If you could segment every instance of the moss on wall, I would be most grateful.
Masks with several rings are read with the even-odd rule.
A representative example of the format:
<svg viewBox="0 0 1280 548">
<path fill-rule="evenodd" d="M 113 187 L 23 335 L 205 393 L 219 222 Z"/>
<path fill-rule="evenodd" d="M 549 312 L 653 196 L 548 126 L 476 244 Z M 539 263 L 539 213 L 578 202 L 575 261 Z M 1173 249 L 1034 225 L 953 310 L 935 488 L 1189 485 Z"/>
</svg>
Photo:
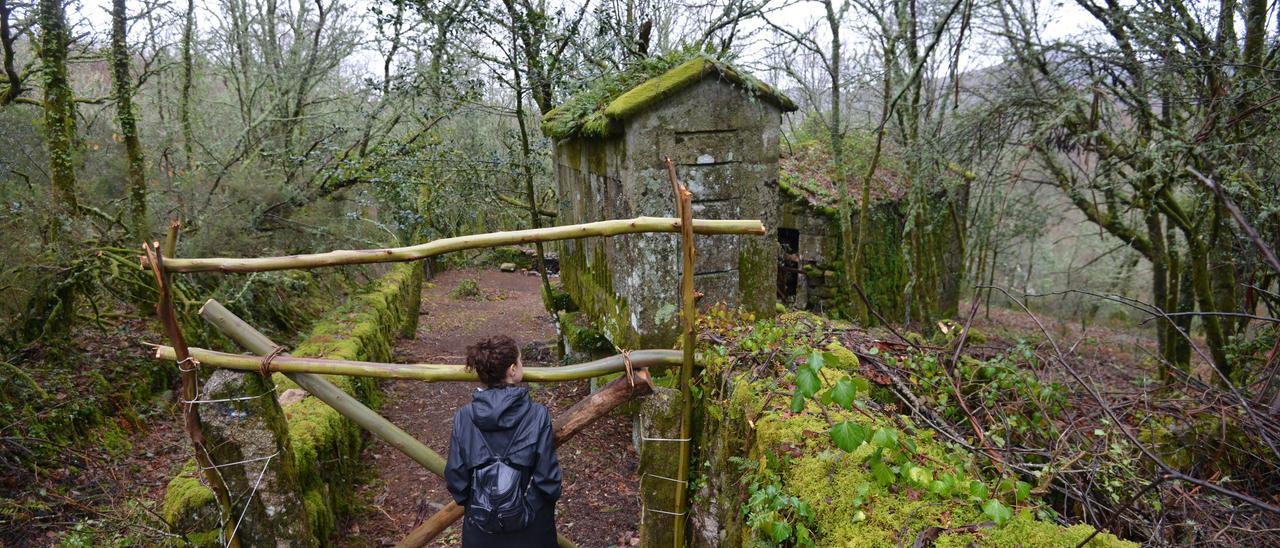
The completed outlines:
<svg viewBox="0 0 1280 548">
<path fill-rule="evenodd" d="M 323 543 L 332 535 L 336 518 L 351 511 L 363 444 L 360 427 L 316 398 L 308 397 L 284 407 L 295 464 L 304 493 L 298 495 L 304 499 L 314 536 Z M 420 265 L 415 262 L 395 266 L 390 272 L 349 298 L 347 302 L 314 326 L 310 335 L 290 353 L 295 356 L 368 361 L 391 361 L 397 334 L 416 328 L 422 277 Z M 217 539 L 217 510 L 212 491 L 196 478 L 194 461 L 189 461 L 183 471 L 169 482 L 162 508 L 162 515 L 177 532 L 195 532 L 188 539 Z M 379 398 L 376 381 L 369 378 L 326 376 L 329 381 L 367 405 L 377 406 Z M 273 375 L 278 392 L 297 386 L 283 375 Z"/>
</svg>

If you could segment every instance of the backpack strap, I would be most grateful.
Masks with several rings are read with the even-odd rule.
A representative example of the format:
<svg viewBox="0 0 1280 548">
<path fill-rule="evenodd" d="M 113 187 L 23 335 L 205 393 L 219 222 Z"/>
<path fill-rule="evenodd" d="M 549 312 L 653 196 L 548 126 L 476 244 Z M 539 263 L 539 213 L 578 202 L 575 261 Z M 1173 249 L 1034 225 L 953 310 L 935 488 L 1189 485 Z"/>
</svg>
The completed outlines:
<svg viewBox="0 0 1280 548">
<path fill-rule="evenodd" d="M 512 435 L 504 451 L 500 454 L 494 451 L 488 443 L 483 431 L 472 421 L 473 428 L 476 428 L 479 438 L 486 449 L 494 459 L 501 461 L 506 460 L 510 451 L 516 440 L 517 435 L 521 426 L 528 420 L 529 416 L 533 414 L 532 411 L 525 413 L 525 414 L 512 430 Z"/>
</svg>

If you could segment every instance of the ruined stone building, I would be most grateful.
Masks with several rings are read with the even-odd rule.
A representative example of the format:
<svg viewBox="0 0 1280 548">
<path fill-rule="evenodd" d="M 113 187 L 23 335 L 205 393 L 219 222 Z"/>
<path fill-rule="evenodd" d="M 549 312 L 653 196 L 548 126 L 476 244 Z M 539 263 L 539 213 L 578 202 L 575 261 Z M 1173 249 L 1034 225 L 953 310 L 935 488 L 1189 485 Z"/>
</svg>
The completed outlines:
<svg viewBox="0 0 1280 548">
<path fill-rule="evenodd" d="M 712 219 L 761 219 L 768 230 L 767 236 L 698 236 L 695 284 L 704 305 L 723 302 L 765 315 L 774 313 L 777 284 L 777 168 L 782 113 L 795 110 L 795 104 L 783 94 L 729 64 L 701 55 L 677 63 L 654 58 L 612 79 L 599 82 L 546 115 L 542 131 L 555 139 L 554 161 L 559 187 L 559 223 L 570 224 L 646 216 L 675 217 L 675 201 L 663 160 L 669 156 L 676 162 L 678 177 L 693 193 L 694 218 Z M 560 248 L 561 274 L 564 290 L 612 343 L 624 348 L 670 347 L 678 332 L 678 283 L 681 266 L 678 237 L 670 234 L 644 234 L 563 242 Z"/>
<path fill-rule="evenodd" d="M 904 235 L 909 213 L 907 183 L 891 170 L 880 168 L 873 181 L 862 267 L 863 290 L 877 311 L 889 321 L 926 321 L 955 315 L 963 249 L 963 210 L 957 212 L 950 205 L 963 199 L 948 195 L 944 188 L 930 193 L 927 198 L 932 205 L 918 222 L 923 225 L 915 232 L 925 256 L 913 261 L 904 248 Z M 830 160 L 823 143 L 810 142 L 793 145 L 780 161 L 777 237 L 779 242 L 778 297 L 785 306 L 836 316 L 849 313 L 853 302 L 862 298 L 843 280 L 841 236 L 838 211 L 839 195 L 830 175 Z M 851 225 L 857 227 L 860 207 L 855 204 Z M 855 188 L 855 199 L 860 198 L 861 189 Z"/>
</svg>

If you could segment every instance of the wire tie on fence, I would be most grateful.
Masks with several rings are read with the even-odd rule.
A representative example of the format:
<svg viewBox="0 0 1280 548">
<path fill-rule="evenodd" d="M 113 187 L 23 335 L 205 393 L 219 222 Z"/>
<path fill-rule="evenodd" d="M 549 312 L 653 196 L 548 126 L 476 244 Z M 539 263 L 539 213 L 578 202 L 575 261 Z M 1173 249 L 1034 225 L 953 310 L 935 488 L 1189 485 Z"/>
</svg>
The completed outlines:
<svg viewBox="0 0 1280 548">
<path fill-rule="evenodd" d="M 688 484 L 688 482 L 684 480 L 681 480 L 660 475 L 650 473 L 646 473 L 645 476 L 652 477 L 669 481 L 682 484 Z"/>
<path fill-rule="evenodd" d="M 285 346 L 276 346 L 271 352 L 264 356 L 260 363 L 260 373 L 263 378 L 268 378 L 270 375 L 270 365 L 273 360 L 285 351 Z"/>
<path fill-rule="evenodd" d="M 662 510 L 648 508 L 642 505 L 642 512 L 650 512 L 674 516 L 678 516 L 682 517 L 687 515 L 687 511 L 685 512 L 674 512 Z"/>
<path fill-rule="evenodd" d="M 644 441 L 673 442 L 688 442 L 692 440 L 692 438 L 653 438 L 641 436 L 641 440 Z"/>
<path fill-rule="evenodd" d="M 180 372 L 184 372 L 197 371 L 199 368 L 199 362 L 194 359 L 194 357 L 188 356 L 188 357 L 178 362 L 177 365 Z"/>
<path fill-rule="evenodd" d="M 279 451 L 265 458 L 268 462 L 264 463 L 262 470 L 260 471 L 251 491 L 250 490 L 245 500 L 245 505 L 230 534 L 227 540 L 227 548 L 234 542 L 236 533 L 249 508 L 252 497 L 258 489 L 272 458 L 278 455 Z M 265 460 L 263 459 L 253 459 L 256 460 Z M 243 461 L 247 463 L 252 461 Z"/>
<path fill-rule="evenodd" d="M 261 461 L 269 460 L 279 455 L 279 451 L 271 455 L 238 461 L 236 462 L 220 464 L 214 464 L 213 466 L 200 468 L 201 470 L 220 469 L 220 468 L 244 464 Z"/>
<path fill-rule="evenodd" d="M 250 396 L 234 397 L 228 398 L 207 400 L 203 399 L 187 400 L 181 400 L 182 403 L 187 404 L 201 404 L 218 403 L 240 401 L 245 401 L 259 398 L 270 394 L 274 394 L 275 390 L 269 390 L 261 394 Z"/>
</svg>

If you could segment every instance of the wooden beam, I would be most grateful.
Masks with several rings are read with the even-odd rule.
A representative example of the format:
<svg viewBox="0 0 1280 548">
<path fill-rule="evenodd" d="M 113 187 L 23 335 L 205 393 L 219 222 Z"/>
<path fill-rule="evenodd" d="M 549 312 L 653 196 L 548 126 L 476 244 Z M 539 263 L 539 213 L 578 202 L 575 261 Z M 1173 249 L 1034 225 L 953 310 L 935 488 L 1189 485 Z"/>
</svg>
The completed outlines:
<svg viewBox="0 0 1280 548">
<path fill-rule="evenodd" d="M 298 357 L 282 355 L 271 360 L 267 369 L 271 372 L 329 374 L 394 379 L 418 380 L 428 382 L 451 381 L 479 381 L 476 373 L 460 365 L 411 363 L 407 364 L 370 362 Z M 524 369 L 524 379 L 529 382 L 558 382 L 587 379 L 624 371 L 627 363 L 621 354 L 594 361 L 561 367 L 528 367 Z M 262 359 L 258 357 L 221 352 L 191 347 L 189 353 L 200 365 L 244 371 L 262 371 Z M 682 364 L 680 352 L 672 350 L 636 350 L 629 353 L 632 367 L 662 369 Z M 155 357 L 164 360 L 173 360 L 177 357 L 173 347 L 160 345 L 156 349 Z"/>
<path fill-rule="evenodd" d="M 533 229 L 488 233 L 443 239 L 408 247 L 356 250 L 340 250 L 324 253 L 275 257 L 249 258 L 201 258 L 164 260 L 164 266 L 168 272 L 254 272 L 360 264 L 410 261 L 450 252 L 477 248 L 639 233 L 678 232 L 681 228 L 678 218 L 638 217 L 630 220 L 616 220 Z M 699 220 L 694 222 L 693 231 L 698 234 L 765 234 L 765 228 L 760 220 Z M 147 257 L 142 257 L 143 268 L 149 268 L 151 263 Z"/>
</svg>

